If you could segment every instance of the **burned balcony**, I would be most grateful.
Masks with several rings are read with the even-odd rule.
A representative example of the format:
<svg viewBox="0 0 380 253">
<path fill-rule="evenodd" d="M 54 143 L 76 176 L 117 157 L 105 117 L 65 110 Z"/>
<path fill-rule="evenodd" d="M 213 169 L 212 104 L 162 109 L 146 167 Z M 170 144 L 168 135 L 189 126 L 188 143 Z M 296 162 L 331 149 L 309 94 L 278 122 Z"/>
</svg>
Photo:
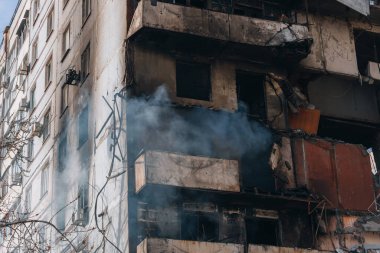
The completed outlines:
<svg viewBox="0 0 380 253">
<path fill-rule="evenodd" d="M 292 248 L 282 247 L 270 246 L 264 245 L 266 246 L 260 245 L 249 245 L 248 249 L 248 253 L 264 253 L 268 252 L 273 253 L 312 253 L 331 252 L 329 251 L 323 251 L 308 249 Z"/>
<path fill-rule="evenodd" d="M 128 38 L 134 41 L 138 41 L 138 45 L 159 45 L 161 49 L 183 51 L 195 50 L 199 53 L 211 55 L 221 55 L 231 58 L 241 57 L 265 61 L 284 59 L 291 61 L 298 61 L 308 55 L 312 39 L 306 26 L 293 23 L 284 23 L 281 19 L 269 20 L 253 17 L 256 15 L 246 16 L 215 11 L 195 6 L 183 6 L 170 3 L 157 2 L 154 6 L 150 0 L 141 0 L 134 14 L 128 34 Z M 202 45 L 195 49 L 194 45 Z"/>
<path fill-rule="evenodd" d="M 188 241 L 183 240 L 161 239 L 148 238 L 143 241 L 138 245 L 137 249 L 137 253 L 153 253 L 166 252 L 179 253 L 184 252 L 191 253 L 206 252 L 233 253 L 244 253 L 244 246 L 239 244 L 218 243 L 210 242 Z"/>
<path fill-rule="evenodd" d="M 181 252 L 194 253 L 202 252 L 206 253 L 210 252 L 229 253 L 241 253 L 245 252 L 243 244 L 238 244 L 222 243 L 191 241 L 179 240 L 165 239 L 147 238 L 138 245 L 137 249 L 137 253 L 157 253 L 162 252 L 183 253 Z M 248 253 L 264 253 L 268 252 L 273 253 L 311 253 L 330 252 L 328 251 L 323 251 L 307 249 L 295 248 L 278 247 L 274 246 L 262 245 L 257 245 L 249 244 L 248 247 Z"/>
<path fill-rule="evenodd" d="M 192 156 L 158 151 L 147 151 L 140 155 L 135 162 L 136 193 L 140 191 L 147 185 L 153 184 L 158 185 L 166 185 L 178 187 L 234 192 L 240 192 L 238 161 L 234 160 L 227 160 L 196 156 Z"/>
</svg>

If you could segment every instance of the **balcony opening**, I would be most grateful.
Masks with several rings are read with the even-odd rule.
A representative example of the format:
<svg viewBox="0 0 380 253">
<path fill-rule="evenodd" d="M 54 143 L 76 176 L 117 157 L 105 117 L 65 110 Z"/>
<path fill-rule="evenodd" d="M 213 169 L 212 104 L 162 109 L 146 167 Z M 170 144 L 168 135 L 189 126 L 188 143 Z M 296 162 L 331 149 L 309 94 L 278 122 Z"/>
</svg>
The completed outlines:
<svg viewBox="0 0 380 253">
<path fill-rule="evenodd" d="M 265 75 L 256 74 L 242 71 L 236 71 L 236 77 L 237 95 L 239 102 L 238 111 L 246 113 L 251 116 L 263 119 L 266 119 L 266 113 L 265 94 L 264 87 Z"/>
<path fill-rule="evenodd" d="M 187 6 L 190 6 L 200 8 L 206 8 L 208 0 L 163 0 L 162 2 L 170 3 L 175 4 Z"/>
<path fill-rule="evenodd" d="M 364 76 L 371 76 L 371 74 L 373 79 L 380 78 L 379 68 L 380 56 L 380 35 L 375 33 L 368 32 L 363 30 L 354 30 L 355 46 L 357 59 L 357 63 L 360 74 Z"/>
<path fill-rule="evenodd" d="M 377 125 L 367 124 L 358 122 L 343 120 L 322 116 L 319 127 L 318 134 L 319 136 L 341 140 L 348 143 L 362 145 L 367 148 L 372 148 L 375 158 L 376 164 L 380 165 L 380 132 Z"/>
<path fill-rule="evenodd" d="M 211 96 L 210 64 L 177 61 L 176 66 L 176 93 L 178 97 L 209 101 Z"/>
<path fill-rule="evenodd" d="M 218 220 L 218 216 L 214 213 L 192 212 L 185 211 L 182 215 L 181 224 L 181 240 L 210 241 L 214 242 L 218 240 L 219 227 Z"/>
<path fill-rule="evenodd" d="M 264 218 L 255 217 L 251 217 L 246 219 L 246 228 L 247 244 L 260 244 L 278 246 L 279 244 L 279 224 L 278 219 Z"/>
</svg>

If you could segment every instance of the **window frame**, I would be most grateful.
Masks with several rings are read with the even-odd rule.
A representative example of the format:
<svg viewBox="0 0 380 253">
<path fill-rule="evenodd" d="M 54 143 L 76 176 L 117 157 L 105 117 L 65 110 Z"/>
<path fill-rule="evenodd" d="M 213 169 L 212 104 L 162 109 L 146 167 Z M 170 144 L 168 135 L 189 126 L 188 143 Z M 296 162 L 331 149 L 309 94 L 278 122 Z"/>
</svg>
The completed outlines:
<svg viewBox="0 0 380 253">
<path fill-rule="evenodd" d="M 32 67 L 33 68 L 36 63 L 38 59 L 38 35 L 33 42 L 32 45 L 32 51 L 31 55 Z"/>
<path fill-rule="evenodd" d="M 52 83 L 53 75 L 53 66 L 52 62 L 53 58 L 54 57 L 50 56 L 49 57 L 46 64 L 45 65 L 45 89 L 47 89 L 50 85 Z"/>
<path fill-rule="evenodd" d="M 89 125 L 89 107 L 87 104 L 81 111 L 78 116 L 78 149 L 82 147 L 87 141 L 89 137 L 88 127 Z M 85 130 L 85 134 L 84 136 L 80 133 L 83 133 L 83 130 Z M 83 127 L 82 125 L 84 124 L 85 126 Z"/>
<path fill-rule="evenodd" d="M 24 200 L 25 213 L 29 214 L 32 210 L 32 185 L 30 185 L 26 188 L 25 193 L 25 202 Z"/>
<path fill-rule="evenodd" d="M 82 0 L 82 27 L 85 24 L 91 14 L 91 7 L 92 5 L 91 0 Z"/>
<path fill-rule="evenodd" d="M 86 80 L 87 78 L 90 74 L 90 65 L 91 55 L 90 42 L 89 42 L 83 51 L 81 55 L 81 83 L 83 84 Z"/>
<path fill-rule="evenodd" d="M 69 23 L 66 27 L 63 33 L 62 40 L 62 62 L 65 59 L 70 50 L 71 38 L 71 23 Z"/>
<path fill-rule="evenodd" d="M 42 167 L 41 172 L 41 184 L 40 199 L 41 199 L 48 193 L 49 185 L 49 164 L 48 162 Z"/>
<path fill-rule="evenodd" d="M 51 35 L 54 31 L 54 15 L 55 17 L 54 12 L 54 5 L 49 12 L 48 14 L 46 24 L 47 22 L 47 40 L 45 41 L 48 41 L 51 36 Z"/>
<path fill-rule="evenodd" d="M 35 95 L 36 91 L 36 84 L 33 84 L 33 85 L 29 92 L 29 100 L 30 110 L 30 114 L 32 114 L 36 107 L 36 103 L 35 105 L 36 99 Z"/>
<path fill-rule="evenodd" d="M 63 11 L 65 9 L 67 5 L 70 0 L 63 0 Z"/>
<path fill-rule="evenodd" d="M 66 84 L 63 84 L 61 90 L 61 107 L 60 105 L 61 115 L 63 115 L 65 113 L 69 105 L 69 89 L 70 85 Z"/>
<path fill-rule="evenodd" d="M 34 0 L 33 3 L 33 23 L 34 25 L 37 20 L 39 16 L 40 12 L 40 0 Z"/>
<path fill-rule="evenodd" d="M 44 114 L 43 119 L 43 128 L 42 132 L 43 142 L 44 144 L 49 137 L 50 135 L 50 122 L 51 114 L 50 116 L 51 110 L 51 108 L 49 107 Z"/>
</svg>

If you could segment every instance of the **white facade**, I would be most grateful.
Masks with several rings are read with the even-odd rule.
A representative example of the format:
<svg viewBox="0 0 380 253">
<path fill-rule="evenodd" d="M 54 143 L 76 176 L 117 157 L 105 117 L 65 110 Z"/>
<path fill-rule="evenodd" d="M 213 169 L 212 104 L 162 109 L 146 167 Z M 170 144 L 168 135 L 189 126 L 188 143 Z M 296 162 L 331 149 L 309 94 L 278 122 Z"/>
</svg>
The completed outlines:
<svg viewBox="0 0 380 253">
<path fill-rule="evenodd" d="M 25 134 L 16 140 L 22 140 L 22 145 L 12 148 L 21 152 L 17 155 L 8 152 L 1 165 L 2 182 L 7 193 L 2 194 L 1 209 L 8 211 L 1 213 L 3 220 L 36 220 L 32 223 L 28 223 L 29 232 L 17 224 L 13 229 L 22 231 L 18 240 L 9 237 L 12 233 L 3 227 L 0 252 L 10 252 L 20 250 L 24 252 L 35 252 L 43 250 L 51 252 L 70 252 L 75 249 L 92 252 L 98 247 L 106 247 L 106 252 L 113 252 L 116 248 L 108 244 L 103 246 L 106 237 L 124 253 L 126 237 L 122 231 L 126 232 L 125 221 L 127 213 L 121 205 L 126 193 L 123 185 L 125 174 L 109 179 L 98 199 L 98 228 L 94 216 L 94 209 L 97 194 L 106 182 L 112 158 L 111 121 L 105 123 L 111 112 L 106 102 L 113 104 L 114 95 L 123 87 L 124 67 L 124 40 L 126 36 L 125 13 L 126 4 L 122 1 L 40 0 L 21 0 L 11 23 L 4 36 L 1 48 L 0 67 L 3 82 L 8 82 L 1 90 L 2 102 L 2 132 L 5 140 L 9 129 L 21 124 L 9 125 L 19 111 L 22 99 L 28 103 L 28 109 L 24 110 L 21 122 L 25 122 Z M 22 179 L 20 184 L 12 183 L 12 163 L 16 158 L 19 162 Z M 76 85 L 64 86 L 69 69 L 82 74 Z M 110 176 L 123 171 L 123 163 L 116 160 Z M 21 34 L 17 32 L 24 25 L 24 42 L 20 43 Z M 61 232 L 71 241 L 72 246 L 64 239 Z M 97 228 L 104 230 L 105 238 Z M 28 242 L 21 238 L 33 238 Z M 7 101 L 8 92 L 12 98 Z M 86 221 L 81 221 L 83 214 Z"/>
</svg>

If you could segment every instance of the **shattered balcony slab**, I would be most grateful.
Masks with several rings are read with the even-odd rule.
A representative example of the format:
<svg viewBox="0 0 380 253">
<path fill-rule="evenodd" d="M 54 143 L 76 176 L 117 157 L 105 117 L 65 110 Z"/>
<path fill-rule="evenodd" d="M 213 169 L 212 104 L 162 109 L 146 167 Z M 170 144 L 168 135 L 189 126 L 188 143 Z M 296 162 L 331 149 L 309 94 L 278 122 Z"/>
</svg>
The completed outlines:
<svg viewBox="0 0 380 253">
<path fill-rule="evenodd" d="M 153 151 L 147 151 L 138 157 L 135 164 L 136 192 L 139 192 L 145 185 L 150 184 L 166 185 L 189 188 L 215 190 L 221 191 L 236 192 L 240 192 L 239 175 L 239 170 L 238 161 L 234 160 L 228 160 L 178 154 L 165 152 Z"/>
<path fill-rule="evenodd" d="M 187 253 L 199 253 L 201 252 L 206 253 L 210 252 L 227 253 L 244 253 L 244 246 L 239 244 L 221 243 L 210 242 L 192 241 L 166 239 L 147 238 L 138 245 L 137 249 L 137 253 L 159 253 L 163 252 L 180 253 L 186 252 Z"/>
<path fill-rule="evenodd" d="M 128 34 L 128 38 L 139 38 L 148 42 L 146 43 L 156 43 L 163 47 L 173 38 L 177 37 L 176 43 L 172 42 L 171 46 L 176 47 L 179 41 L 185 43 L 192 39 L 197 38 L 207 39 L 202 45 L 202 47 L 210 46 L 211 49 L 220 52 L 232 51 L 236 52 L 238 47 L 246 49 L 250 47 L 268 48 L 289 46 L 284 54 L 287 54 L 289 48 L 294 49 L 294 52 L 300 53 L 299 44 L 303 48 L 311 43 L 312 39 L 307 27 L 303 25 L 289 24 L 277 21 L 266 20 L 223 13 L 197 8 L 166 3 L 158 2 L 156 6 L 152 5 L 150 0 L 141 0 L 134 14 Z M 191 36 L 180 41 L 181 35 Z M 307 57 L 308 49 L 306 49 L 306 55 L 302 55 L 301 58 Z M 224 45 L 228 42 L 228 48 Z M 220 44 L 220 48 L 216 45 Z"/>
<path fill-rule="evenodd" d="M 264 245 L 266 246 L 260 245 L 249 245 L 248 249 L 248 253 L 319 253 L 324 252 L 326 253 L 331 251 L 323 251 L 307 249 L 295 248 L 282 247 L 270 246 Z"/>
</svg>

